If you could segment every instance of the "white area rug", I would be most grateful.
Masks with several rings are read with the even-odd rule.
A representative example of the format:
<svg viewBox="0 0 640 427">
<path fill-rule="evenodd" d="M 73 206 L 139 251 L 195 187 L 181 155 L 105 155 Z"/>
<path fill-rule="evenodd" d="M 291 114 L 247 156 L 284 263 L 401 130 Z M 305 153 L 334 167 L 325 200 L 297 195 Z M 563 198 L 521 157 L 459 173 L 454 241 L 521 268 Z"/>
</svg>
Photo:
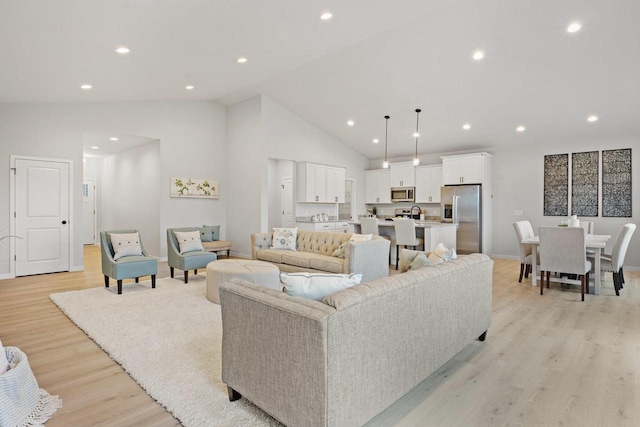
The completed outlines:
<svg viewBox="0 0 640 427">
<path fill-rule="evenodd" d="M 128 372 L 131 377 L 154 398 L 186 426 L 275 426 L 280 424 L 244 398 L 235 402 L 229 402 L 226 386 L 221 379 L 221 349 L 222 335 L 220 306 L 206 300 L 206 281 L 194 276 L 189 284 L 170 278 L 157 280 L 156 289 L 151 289 L 150 282 L 123 285 L 123 295 L 116 295 L 116 286 L 53 294 L 49 297 L 67 316 Z"/>
</svg>

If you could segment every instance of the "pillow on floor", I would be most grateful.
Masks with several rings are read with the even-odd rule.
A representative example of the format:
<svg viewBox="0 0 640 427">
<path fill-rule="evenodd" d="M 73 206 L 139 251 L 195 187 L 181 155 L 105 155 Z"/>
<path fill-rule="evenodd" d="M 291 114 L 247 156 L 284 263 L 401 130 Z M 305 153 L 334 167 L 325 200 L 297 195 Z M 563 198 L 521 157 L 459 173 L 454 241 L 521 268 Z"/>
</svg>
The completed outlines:
<svg viewBox="0 0 640 427">
<path fill-rule="evenodd" d="M 108 233 L 114 252 L 114 260 L 127 256 L 142 256 L 142 251 L 140 243 L 139 233 Z"/>
<path fill-rule="evenodd" d="M 434 250 L 428 257 L 432 265 L 437 265 L 444 262 L 457 259 L 457 255 L 454 249 L 448 249 L 443 243 L 439 243 Z"/>
<path fill-rule="evenodd" d="M 321 301 L 326 296 L 346 288 L 359 284 L 362 279 L 362 274 L 336 274 L 314 273 L 306 273 L 280 273 L 280 279 L 284 287 L 284 291 L 289 295 Z"/>
<path fill-rule="evenodd" d="M 194 251 L 202 251 L 203 247 L 200 238 L 200 232 L 198 231 L 184 232 L 174 231 L 174 234 L 179 245 L 180 253 L 181 254 Z"/>
<path fill-rule="evenodd" d="M 273 231 L 272 245 L 271 249 L 293 250 L 294 252 L 296 249 L 296 244 L 298 227 L 295 228 L 274 228 Z"/>
</svg>

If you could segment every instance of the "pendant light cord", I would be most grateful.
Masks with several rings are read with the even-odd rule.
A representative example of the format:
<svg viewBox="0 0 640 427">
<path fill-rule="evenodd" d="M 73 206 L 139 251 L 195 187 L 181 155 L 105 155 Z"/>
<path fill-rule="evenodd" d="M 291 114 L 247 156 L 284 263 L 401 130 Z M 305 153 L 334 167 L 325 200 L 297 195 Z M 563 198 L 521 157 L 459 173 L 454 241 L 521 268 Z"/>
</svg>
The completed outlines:
<svg viewBox="0 0 640 427">
<path fill-rule="evenodd" d="M 421 109 L 417 109 L 415 110 L 416 114 L 416 130 L 415 149 L 415 159 L 418 159 L 418 148 L 419 128 L 419 115 L 421 111 Z"/>
<path fill-rule="evenodd" d="M 388 119 L 391 117 L 389 116 L 385 116 L 385 155 L 384 160 L 386 165 L 387 160 L 387 156 L 388 138 Z"/>
</svg>

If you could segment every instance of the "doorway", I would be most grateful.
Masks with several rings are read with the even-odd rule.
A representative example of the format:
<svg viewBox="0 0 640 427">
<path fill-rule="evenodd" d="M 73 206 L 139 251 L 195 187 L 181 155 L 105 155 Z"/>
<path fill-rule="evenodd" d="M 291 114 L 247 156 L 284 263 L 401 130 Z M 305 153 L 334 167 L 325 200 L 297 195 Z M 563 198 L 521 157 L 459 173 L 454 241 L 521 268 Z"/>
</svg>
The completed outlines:
<svg viewBox="0 0 640 427">
<path fill-rule="evenodd" d="M 10 201 L 13 213 L 11 220 L 12 234 L 17 236 L 11 252 L 13 260 L 10 273 L 14 277 L 64 271 L 70 271 L 71 260 L 70 243 L 72 235 L 71 223 L 73 196 L 69 189 L 72 178 L 72 161 L 21 156 L 11 156 L 12 180 Z"/>
<path fill-rule="evenodd" d="M 295 223 L 294 219 L 293 186 L 293 177 L 282 177 L 282 196 L 281 200 L 282 206 L 282 210 L 281 227 L 290 228 L 294 227 Z"/>
</svg>

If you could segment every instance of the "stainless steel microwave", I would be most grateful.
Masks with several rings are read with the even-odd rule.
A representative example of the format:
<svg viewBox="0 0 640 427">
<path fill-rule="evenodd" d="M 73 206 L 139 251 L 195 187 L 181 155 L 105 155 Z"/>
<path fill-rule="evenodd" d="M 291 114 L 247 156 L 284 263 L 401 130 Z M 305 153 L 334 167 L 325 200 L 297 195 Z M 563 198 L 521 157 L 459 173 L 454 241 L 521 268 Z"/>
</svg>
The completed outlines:
<svg viewBox="0 0 640 427">
<path fill-rule="evenodd" d="M 415 187 L 392 187 L 391 190 L 391 202 L 415 202 Z"/>
</svg>

